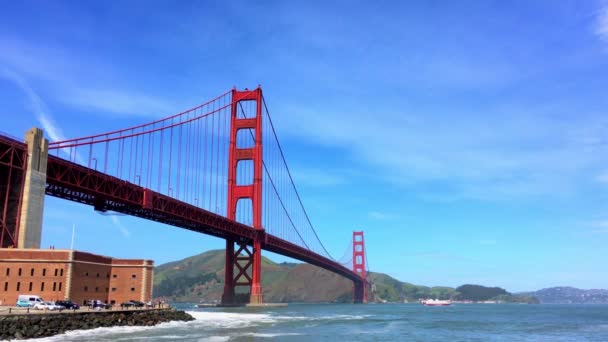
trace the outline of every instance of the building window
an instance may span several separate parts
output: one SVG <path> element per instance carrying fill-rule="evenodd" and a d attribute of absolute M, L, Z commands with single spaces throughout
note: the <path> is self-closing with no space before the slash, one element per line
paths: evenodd
<path fill-rule="evenodd" d="M 10 268 L 7 268 L 6 271 L 6 276 L 9 276 L 10 274 Z"/>
<path fill-rule="evenodd" d="M 21 276 L 22 274 L 22 270 L 20 267 L 18 270 L 18 276 Z"/>
<path fill-rule="evenodd" d="M 116 288 L 112 288 L 112 292 L 115 292 L 117 289 Z"/>
<path fill-rule="evenodd" d="M 111 274 L 107 273 L 106 278 L 108 278 L 109 280 L 110 275 Z"/>
<path fill-rule="evenodd" d="M 115 300 L 111 300 L 110 303 L 111 304 L 113 305 L 117 303 L 116 302 Z"/>
<path fill-rule="evenodd" d="M 8 282 L 5 282 L 4 291 L 8 291 Z"/>
<path fill-rule="evenodd" d="M 53 284 L 53 291 L 56 291 L 56 285 L 57 285 L 55 281 Z"/>
<path fill-rule="evenodd" d="M 30 282 L 29 285 L 29 291 L 32 291 L 33 287 L 33 282 Z"/>
<path fill-rule="evenodd" d="M 113 278 L 117 278 L 117 274 L 113 274 Z"/>
<path fill-rule="evenodd" d="M 88 291 L 88 287 L 86 285 L 84 288 L 85 293 L 86 292 Z"/>
<path fill-rule="evenodd" d="M 54 276 L 57 276 L 58 274 L 58 269 L 55 269 L 55 273 Z"/>
<path fill-rule="evenodd" d="M 44 276 L 46 276 L 46 268 L 44 268 L 42 274 Z"/>
<path fill-rule="evenodd" d="M 136 279 L 136 275 L 134 273 L 132 276 L 133 279 Z"/>
<path fill-rule="evenodd" d="M 60 276 L 63 276 L 63 271 L 65 270 L 61 269 L 60 270 Z"/>
<path fill-rule="evenodd" d="M 99 292 L 99 288 L 97 287 L 95 287 L 95 292 Z"/>
<path fill-rule="evenodd" d="M 17 282 L 16 290 L 19 291 L 20 289 L 20 282 Z"/>
<path fill-rule="evenodd" d="M 34 276 L 34 268 L 32 268 L 30 274 L 30 276 Z"/>
<path fill-rule="evenodd" d="M 98 274 L 97 272 L 97 278 L 101 277 L 100 276 L 99 272 Z"/>
<path fill-rule="evenodd" d="M 59 282 L 59 289 L 57 290 L 61 291 L 62 289 L 62 282 Z"/>
<path fill-rule="evenodd" d="M 85 276 L 88 276 L 90 274 L 87 272 L 86 271 Z"/>
<path fill-rule="evenodd" d="M 131 291 L 134 292 L 135 290 L 135 288 L 131 288 Z"/>
<path fill-rule="evenodd" d="M 44 291 L 44 284 L 46 283 L 42 282 L 41 285 L 41 290 L 39 291 Z"/>
<path fill-rule="evenodd" d="M 106 293 L 109 292 L 109 288 L 106 288 L 105 291 Z"/>

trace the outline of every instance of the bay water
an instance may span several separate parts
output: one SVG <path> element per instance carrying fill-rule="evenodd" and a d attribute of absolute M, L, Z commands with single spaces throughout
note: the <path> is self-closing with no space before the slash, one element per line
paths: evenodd
<path fill-rule="evenodd" d="M 360 305 L 338 304 L 291 304 L 287 307 L 267 308 L 195 308 L 195 304 L 176 304 L 175 307 L 191 314 L 197 320 L 190 322 L 170 322 L 151 327 L 116 327 L 77 331 L 38 340 L 43 341 L 260 341 L 264 340 L 279 341 L 498 341 L 608 341 L 608 305 L 528 305 L 506 304 L 457 304 L 447 307 L 427 307 L 417 304 L 374 304 Z"/>

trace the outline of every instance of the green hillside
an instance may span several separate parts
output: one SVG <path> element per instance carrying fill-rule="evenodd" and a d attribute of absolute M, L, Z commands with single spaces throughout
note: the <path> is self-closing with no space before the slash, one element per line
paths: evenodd
<path fill-rule="evenodd" d="M 265 302 L 352 302 L 352 282 L 340 276 L 309 264 L 289 263 L 276 263 L 264 257 L 262 263 L 262 284 Z M 220 300 L 223 290 L 224 264 L 224 250 L 212 250 L 189 258 L 161 265 L 155 268 L 154 287 L 154 297 L 181 302 L 215 302 Z M 535 302 L 535 297 L 511 295 L 503 289 L 486 287 L 477 285 L 464 285 L 458 288 L 421 286 L 399 281 L 385 274 L 371 272 L 370 277 L 373 284 L 372 300 L 393 302 L 416 301 L 421 298 L 453 299 L 458 300 L 501 300 L 507 302 Z M 240 287 L 237 291 L 244 292 L 246 288 Z"/>

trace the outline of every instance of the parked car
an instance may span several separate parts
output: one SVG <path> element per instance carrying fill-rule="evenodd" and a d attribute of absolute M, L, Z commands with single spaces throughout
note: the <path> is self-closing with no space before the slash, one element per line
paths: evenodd
<path fill-rule="evenodd" d="M 123 308 L 134 307 L 143 307 L 146 305 L 143 302 L 134 300 L 132 300 L 125 302 L 121 303 L 121 307 Z"/>
<path fill-rule="evenodd" d="M 89 305 L 91 309 L 98 309 L 96 308 L 105 309 L 110 309 L 112 306 L 100 300 L 90 300 L 88 304 Z"/>
<path fill-rule="evenodd" d="M 134 305 L 134 307 L 145 307 L 145 303 L 141 301 L 133 300 L 129 301 L 132 302 Z"/>
<path fill-rule="evenodd" d="M 34 307 L 35 304 L 44 302 L 44 301 L 40 296 L 28 294 L 24 294 L 26 295 L 19 295 L 17 301 L 16 306 L 21 307 Z"/>
<path fill-rule="evenodd" d="M 125 308 L 134 307 L 134 303 L 130 301 L 125 301 L 127 302 L 124 302 L 120 304 L 121 308 Z"/>
<path fill-rule="evenodd" d="M 56 305 L 60 305 L 67 309 L 80 309 L 80 306 L 70 300 L 61 300 L 55 302 Z"/>
<path fill-rule="evenodd" d="M 57 305 L 50 302 L 39 302 L 34 305 L 34 309 L 38 310 L 42 310 L 46 309 L 52 311 L 61 311 L 65 308 L 63 306 Z"/>

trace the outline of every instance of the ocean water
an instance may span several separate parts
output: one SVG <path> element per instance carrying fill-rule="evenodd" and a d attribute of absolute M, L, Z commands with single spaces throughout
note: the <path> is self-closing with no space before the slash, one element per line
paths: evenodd
<path fill-rule="evenodd" d="M 512 304 L 496 305 L 456 304 L 450 307 L 427 307 L 417 304 L 373 304 L 363 305 L 331 304 L 323 305 L 291 304 L 287 307 L 262 309 L 240 308 L 212 308 L 196 309 L 192 303 L 175 306 L 190 313 L 197 320 L 190 322 L 170 322 L 151 327 L 119 327 L 77 331 L 38 340 L 43 341 L 258 341 L 262 340 L 283 341 L 502 341 L 608 341 L 608 305 L 520 305 Z"/>

